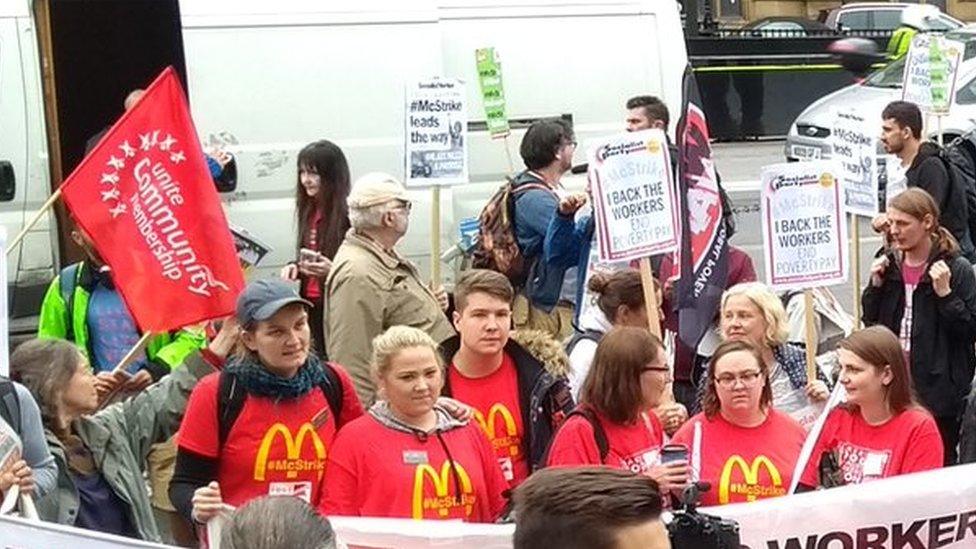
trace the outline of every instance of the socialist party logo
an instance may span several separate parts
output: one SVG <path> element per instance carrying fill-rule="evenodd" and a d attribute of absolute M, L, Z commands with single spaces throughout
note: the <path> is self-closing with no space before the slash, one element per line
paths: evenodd
<path fill-rule="evenodd" d="M 719 504 L 730 503 L 733 496 L 744 496 L 744 501 L 754 501 L 760 498 L 764 498 L 780 496 L 786 493 L 780 473 L 773 463 L 764 455 L 756 456 L 749 465 L 740 455 L 732 455 L 726 462 L 723 468 L 719 482 Z M 760 471 L 763 467 L 766 471 L 766 482 L 761 484 Z M 739 470 L 740 475 L 733 477 L 734 470 Z"/>
<path fill-rule="evenodd" d="M 193 208 L 194 204 L 187 204 L 181 183 L 171 170 L 180 171 L 180 165 L 188 159 L 177 139 L 161 130 L 150 130 L 127 139 L 123 136 L 107 161 L 100 180 L 104 190 L 100 190 L 101 203 L 105 203 L 112 220 L 129 214 L 149 249 L 157 260 L 162 276 L 173 281 L 183 281 L 188 291 L 204 297 L 212 297 L 212 290 L 230 291 L 228 285 L 214 277 L 211 267 L 199 261 L 197 252 L 181 224 L 184 207 Z M 131 180 L 135 180 L 135 187 L 119 188 Z M 124 196 L 123 192 L 128 193 L 132 190 L 131 196 Z"/>
<path fill-rule="evenodd" d="M 519 456 L 521 448 L 517 425 L 513 416 L 509 409 L 503 403 L 495 403 L 490 407 L 487 418 L 477 409 L 473 411 L 474 418 L 483 431 L 491 442 L 496 453 L 502 449 L 507 449 L 507 453 L 513 458 Z M 498 419 L 502 420 L 503 434 L 499 435 Z"/>
<path fill-rule="evenodd" d="M 459 518 L 467 518 L 471 516 L 476 499 L 474 493 L 470 477 L 462 466 L 449 460 L 444 460 L 439 472 L 429 464 L 419 464 L 415 469 L 412 505 L 412 518 L 418 520 L 427 519 L 448 518 L 453 510 L 460 509 L 464 515 Z M 427 491 L 428 486 L 433 487 L 433 496 Z"/>
<path fill-rule="evenodd" d="M 281 423 L 276 423 L 268 429 L 263 438 L 255 459 L 253 476 L 255 481 L 266 481 L 268 471 L 275 472 L 285 472 L 286 479 L 296 479 L 301 472 L 315 471 L 319 480 L 324 472 L 326 449 L 312 424 L 306 422 L 299 428 L 297 436 L 293 437 L 288 427 Z M 280 438 L 286 454 L 284 458 L 268 458 L 272 448 Z M 313 447 L 315 459 L 303 459 L 302 450 L 306 437 L 310 439 Z"/>

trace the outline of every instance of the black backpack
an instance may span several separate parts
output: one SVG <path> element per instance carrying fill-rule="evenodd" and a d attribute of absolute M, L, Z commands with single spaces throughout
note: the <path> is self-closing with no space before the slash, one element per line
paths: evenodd
<path fill-rule="evenodd" d="M 967 213 L 966 224 L 971 239 L 976 245 L 976 221 L 976 161 L 973 157 L 973 151 L 966 145 L 968 141 L 965 136 L 956 139 L 946 146 L 940 149 L 939 157 L 945 167 L 953 186 L 959 186 L 963 188 Z M 946 204 L 940 204 L 939 207 L 944 211 Z"/>
<path fill-rule="evenodd" d="M 218 387 L 218 447 L 222 449 L 234 424 L 241 413 L 247 397 L 247 391 L 238 388 L 237 376 L 225 370 L 220 371 Z M 325 374 L 325 378 L 319 387 L 325 397 L 337 427 L 342 408 L 343 398 L 343 386 L 332 364 L 328 362 L 323 362 L 323 370 Z"/>

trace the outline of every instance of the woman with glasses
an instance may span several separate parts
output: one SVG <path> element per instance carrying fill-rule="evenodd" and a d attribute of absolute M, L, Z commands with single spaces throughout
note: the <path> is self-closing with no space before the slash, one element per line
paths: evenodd
<path fill-rule="evenodd" d="M 671 379 L 666 354 L 661 341 L 644 328 L 622 326 L 611 329 L 598 344 L 592 365 L 587 374 L 580 393 L 580 405 L 570 414 L 553 439 L 547 462 L 549 466 L 605 465 L 651 476 L 662 486 L 662 491 L 679 488 L 686 484 L 688 475 L 687 459 L 677 460 L 663 466 L 658 462 L 663 442 L 663 429 L 657 417 L 651 410 L 659 404 L 666 385 Z"/>
<path fill-rule="evenodd" d="M 830 412 L 801 478 L 801 486 L 811 488 L 860 483 L 893 476 L 938 468 L 943 464 L 943 445 L 935 419 L 927 410 L 917 403 L 913 395 L 912 378 L 897 336 L 885 327 L 873 326 L 852 334 L 839 344 L 838 354 L 841 367 L 840 381 L 847 392 L 847 401 Z"/>
<path fill-rule="evenodd" d="M 745 340 L 732 340 L 721 343 L 713 355 L 704 383 L 703 412 L 692 417 L 675 435 L 671 443 L 683 445 L 700 458 L 699 480 L 710 483 L 711 489 L 702 496 L 702 505 L 714 505 L 752 501 L 787 494 L 793 473 L 806 432 L 794 419 L 772 407 L 773 399 L 768 367 L 757 347 Z"/>

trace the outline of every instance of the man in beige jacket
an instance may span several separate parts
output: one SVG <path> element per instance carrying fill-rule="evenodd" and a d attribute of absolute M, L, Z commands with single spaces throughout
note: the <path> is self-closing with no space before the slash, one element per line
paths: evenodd
<path fill-rule="evenodd" d="M 324 329 L 328 359 L 343 365 L 352 377 L 361 400 L 366 407 L 374 400 L 375 386 L 370 374 L 372 339 L 394 325 L 406 325 L 422 329 L 440 343 L 456 334 L 444 312 L 447 305 L 446 295 L 441 288 L 436 293 L 423 283 L 415 266 L 394 249 L 407 231 L 411 206 L 404 186 L 391 175 L 371 172 L 355 182 L 347 199 L 351 226 L 333 261 L 333 266 L 326 280 L 327 291 Z"/>

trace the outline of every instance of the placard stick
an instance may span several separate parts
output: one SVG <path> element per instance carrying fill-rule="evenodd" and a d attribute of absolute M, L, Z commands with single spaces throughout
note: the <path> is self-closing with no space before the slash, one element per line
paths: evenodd
<path fill-rule="evenodd" d="M 943 115 L 941 114 L 937 114 L 936 117 L 937 138 L 940 148 L 945 146 L 943 133 L 942 129 Z"/>
<path fill-rule="evenodd" d="M 656 293 L 654 290 L 654 281 L 649 257 L 644 257 L 639 260 L 639 268 L 648 320 L 648 326 L 651 333 L 663 341 L 660 326 L 660 318 L 658 313 L 659 307 Z M 662 399 L 662 405 L 676 402 L 673 395 L 673 384 L 669 382 L 666 387 Z"/>
<path fill-rule="evenodd" d="M 508 167 L 509 174 L 514 174 L 515 169 L 511 153 L 509 146 L 509 135 L 504 136 L 504 147 L 506 155 Z"/>
<path fill-rule="evenodd" d="M 804 290 L 805 326 L 806 356 L 808 382 L 812 382 L 817 379 L 816 372 L 816 354 L 817 348 L 815 323 L 814 300 L 812 290 Z"/>
<path fill-rule="evenodd" d="M 57 188 L 42 206 L 27 223 L 9 244 L 6 253 L 9 255 L 15 249 L 16 249 L 26 234 L 54 204 L 61 197 L 61 189 Z"/>
<path fill-rule="evenodd" d="M 650 258 L 646 257 L 639 260 L 639 267 L 650 332 L 660 339 L 661 338 L 660 323 L 660 319 L 658 313 L 658 304 L 656 294 L 654 290 L 653 275 L 650 262 Z"/>
<path fill-rule="evenodd" d="M 851 249 L 852 256 L 851 263 L 853 270 L 853 296 L 854 318 L 854 330 L 860 329 L 862 315 L 860 297 L 861 288 L 860 259 L 860 250 L 859 221 L 857 215 L 852 213 L 851 215 L 852 227 L 852 241 L 853 245 Z"/>
<path fill-rule="evenodd" d="M 431 283 L 435 290 L 441 283 L 440 253 L 441 247 L 440 220 L 441 222 L 441 204 L 440 187 L 436 185 L 432 187 L 431 234 Z"/>

